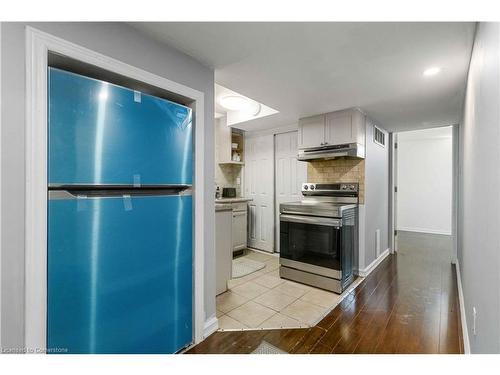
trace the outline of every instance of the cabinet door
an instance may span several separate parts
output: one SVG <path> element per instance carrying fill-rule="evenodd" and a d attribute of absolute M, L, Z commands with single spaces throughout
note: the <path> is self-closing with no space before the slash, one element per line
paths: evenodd
<path fill-rule="evenodd" d="M 233 234 L 233 251 L 240 250 L 246 248 L 247 244 L 247 211 L 234 211 L 233 214 L 233 220 L 232 224 Z"/>
<path fill-rule="evenodd" d="M 222 163 L 231 161 L 231 128 L 227 126 L 226 116 L 215 121 L 215 137 L 216 141 L 217 163 Z"/>
<path fill-rule="evenodd" d="M 298 144 L 300 148 L 319 147 L 323 145 L 325 141 L 325 115 L 320 115 L 301 119 L 299 121 L 299 137 Z"/>
<path fill-rule="evenodd" d="M 71 354 L 133 354 L 174 353 L 192 342 L 193 327 L 192 282 L 192 196 L 165 195 L 151 196 L 132 195 L 129 202 L 130 209 L 125 207 L 123 198 L 115 196 L 55 199 L 48 199 L 47 256 L 47 349 L 66 348 Z"/>
<path fill-rule="evenodd" d="M 352 143 L 356 143 L 356 138 L 353 133 L 352 124 L 352 114 L 349 112 L 334 112 L 326 115 L 325 136 L 325 142 L 329 145 L 334 145 Z"/>
<path fill-rule="evenodd" d="M 192 167 L 192 124 L 191 109 L 155 96 L 140 94 L 129 89 L 54 68 L 49 68 L 48 76 L 48 183 L 55 185 L 130 185 L 138 183 L 144 185 L 191 184 L 193 172 Z"/>
<path fill-rule="evenodd" d="M 227 281 L 231 279 L 233 251 L 232 232 L 228 230 L 232 225 L 232 211 L 216 211 L 215 217 L 216 217 L 216 275 L 216 294 L 219 295 L 227 290 Z"/>

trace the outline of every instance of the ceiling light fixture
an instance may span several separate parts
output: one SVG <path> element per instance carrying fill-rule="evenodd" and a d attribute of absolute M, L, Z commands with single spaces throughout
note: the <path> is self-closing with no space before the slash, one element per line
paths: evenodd
<path fill-rule="evenodd" d="M 251 105 L 250 100 L 244 97 L 235 95 L 229 95 L 223 97 L 219 99 L 219 104 L 226 109 L 232 111 L 236 111 L 243 110 Z"/>
<path fill-rule="evenodd" d="M 436 75 L 436 74 L 440 73 L 441 69 L 442 68 L 436 67 L 432 67 L 427 69 L 423 72 L 423 76 L 427 77 Z"/>

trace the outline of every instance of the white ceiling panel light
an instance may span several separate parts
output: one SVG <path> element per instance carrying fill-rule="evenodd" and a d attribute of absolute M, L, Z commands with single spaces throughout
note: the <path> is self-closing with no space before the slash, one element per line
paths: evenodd
<path fill-rule="evenodd" d="M 431 67 L 425 70 L 424 69 L 423 76 L 426 77 L 435 76 L 441 72 L 441 68 L 439 67 L 433 66 L 435 67 Z"/>
<path fill-rule="evenodd" d="M 223 108 L 229 111 L 240 111 L 253 116 L 257 116 L 262 108 L 261 104 L 255 101 L 245 97 L 237 95 L 228 95 L 220 98 L 219 103 Z"/>
<path fill-rule="evenodd" d="M 227 110 L 233 111 L 237 111 L 244 110 L 251 106 L 251 103 L 249 99 L 242 96 L 234 95 L 226 95 L 228 96 L 224 96 L 219 99 L 219 104 Z"/>
<path fill-rule="evenodd" d="M 215 112 L 227 116 L 227 125 L 230 126 L 243 123 L 260 118 L 272 115 L 278 113 L 276 110 L 254 100 L 229 89 L 221 85 L 215 84 Z"/>

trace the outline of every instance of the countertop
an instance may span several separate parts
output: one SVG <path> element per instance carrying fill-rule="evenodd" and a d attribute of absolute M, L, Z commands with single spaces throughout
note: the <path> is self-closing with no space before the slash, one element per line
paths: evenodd
<path fill-rule="evenodd" d="M 232 211 L 232 205 L 229 203 L 219 203 L 215 205 L 215 210 L 216 212 L 223 211 Z"/>
<path fill-rule="evenodd" d="M 245 202 L 254 200 L 252 199 L 254 198 L 236 197 L 234 198 L 225 198 L 215 199 L 215 203 L 217 204 L 232 203 Z"/>

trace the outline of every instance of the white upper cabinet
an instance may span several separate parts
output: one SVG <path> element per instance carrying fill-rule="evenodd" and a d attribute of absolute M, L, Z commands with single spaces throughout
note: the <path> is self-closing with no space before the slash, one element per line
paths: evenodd
<path fill-rule="evenodd" d="M 365 145 L 365 115 L 356 109 L 349 109 L 306 118 L 299 120 L 299 148 L 306 148 L 355 143 Z"/>
<path fill-rule="evenodd" d="M 328 145 L 334 145 L 351 143 L 355 143 L 357 141 L 353 141 L 352 114 L 348 111 L 343 111 L 339 112 L 335 112 L 326 114 L 325 129 L 325 143 Z"/>
<path fill-rule="evenodd" d="M 231 128 L 226 125 L 226 118 L 221 118 L 215 121 L 215 129 L 216 151 L 216 163 L 226 163 L 231 161 Z"/>
<path fill-rule="evenodd" d="M 215 120 L 215 135 L 216 157 L 216 163 L 223 164 L 238 165 L 240 166 L 244 164 L 243 134 L 235 131 L 227 125 L 227 117 L 223 117 Z M 240 157 L 236 161 L 233 156 L 236 152 Z M 236 148 L 232 147 L 236 144 Z"/>
<path fill-rule="evenodd" d="M 313 117 L 304 118 L 299 120 L 298 146 L 300 148 L 319 147 L 324 145 L 325 139 L 325 115 L 311 116 Z"/>

